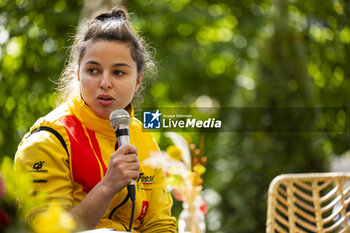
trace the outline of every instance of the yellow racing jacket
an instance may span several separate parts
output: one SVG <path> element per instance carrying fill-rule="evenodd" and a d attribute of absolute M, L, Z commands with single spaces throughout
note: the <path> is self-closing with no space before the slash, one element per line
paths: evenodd
<path fill-rule="evenodd" d="M 48 202 L 58 202 L 64 209 L 69 210 L 78 204 L 86 195 L 105 175 L 111 155 L 115 150 L 117 139 L 114 131 L 109 121 L 96 116 L 80 97 L 76 97 L 70 102 L 60 106 L 44 117 L 39 119 L 24 137 L 18 148 L 15 158 L 15 167 L 23 169 L 32 175 L 34 188 L 33 193 L 44 190 L 49 196 Z M 171 215 L 172 199 L 164 183 L 164 177 L 161 170 L 142 165 L 143 160 L 149 157 L 151 151 L 159 151 L 158 146 L 149 132 L 142 131 L 142 124 L 134 116 L 131 106 L 128 110 L 131 116 L 131 120 L 129 128 L 130 144 L 137 147 L 140 166 L 140 177 L 135 181 L 136 191 L 135 212 L 133 226 L 133 232 L 176 232 L 176 220 Z M 115 195 L 108 209 L 96 228 L 113 228 L 120 231 L 125 231 L 129 224 L 132 205 L 127 193 L 126 187 Z M 43 208 L 37 208 L 29 214 L 33 217 L 43 211 Z"/>

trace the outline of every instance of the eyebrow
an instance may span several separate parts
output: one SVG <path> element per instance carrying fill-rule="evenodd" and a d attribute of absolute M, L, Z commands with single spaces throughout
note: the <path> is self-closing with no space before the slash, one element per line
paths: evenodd
<path fill-rule="evenodd" d="M 123 63 L 115 63 L 117 64 L 113 64 L 112 67 L 116 67 L 125 66 L 131 68 L 132 68 L 129 64 Z M 96 65 L 101 66 L 98 62 L 94 61 L 89 61 L 84 64 L 92 64 Z"/>

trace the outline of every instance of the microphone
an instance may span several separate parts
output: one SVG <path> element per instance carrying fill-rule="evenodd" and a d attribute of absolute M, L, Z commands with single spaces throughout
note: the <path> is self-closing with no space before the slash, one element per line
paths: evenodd
<path fill-rule="evenodd" d="M 118 139 L 118 147 L 122 146 L 123 145 L 129 145 L 130 143 L 129 136 L 129 132 L 128 128 L 130 123 L 130 118 L 129 114 L 126 110 L 122 109 L 117 109 L 119 110 L 114 110 L 110 115 L 110 122 L 112 126 L 115 130 L 116 135 Z"/>
<path fill-rule="evenodd" d="M 115 133 L 117 137 L 118 141 L 118 147 L 117 146 L 117 144 L 115 150 L 119 147 L 123 145 L 130 145 L 129 135 L 129 131 L 128 129 L 130 122 L 130 116 L 129 114 L 126 110 L 122 109 L 117 109 L 119 110 L 114 110 L 110 115 L 109 119 L 112 126 L 115 130 Z M 135 199 L 135 182 L 133 178 L 127 186 L 128 192 L 131 200 L 134 201 Z"/>

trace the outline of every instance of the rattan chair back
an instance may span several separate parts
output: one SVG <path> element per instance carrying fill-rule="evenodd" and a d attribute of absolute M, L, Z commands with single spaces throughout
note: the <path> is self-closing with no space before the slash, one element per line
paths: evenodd
<path fill-rule="evenodd" d="M 348 222 L 350 213 L 349 211 L 350 193 L 350 173 L 308 173 L 306 174 L 286 174 L 277 176 L 270 184 L 268 194 L 268 202 L 266 230 L 267 233 L 273 233 L 277 232 L 281 233 L 324 232 L 350 232 L 350 227 Z"/>

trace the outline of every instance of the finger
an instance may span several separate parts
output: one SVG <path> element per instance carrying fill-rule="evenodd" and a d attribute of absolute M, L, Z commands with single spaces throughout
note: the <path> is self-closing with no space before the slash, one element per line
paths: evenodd
<path fill-rule="evenodd" d="M 137 155 L 137 151 L 136 147 L 135 147 L 131 145 L 125 145 L 121 147 L 111 155 L 111 159 L 122 155 L 122 156 L 127 155 L 128 155 L 132 154 Z"/>
<path fill-rule="evenodd" d="M 138 163 L 124 163 L 120 165 L 120 167 L 122 170 L 133 171 L 139 171 L 140 168 Z"/>
<path fill-rule="evenodd" d="M 138 159 L 136 154 L 129 154 L 127 155 L 122 158 L 123 160 L 124 161 L 130 163 L 137 162 L 138 164 Z"/>
<path fill-rule="evenodd" d="M 128 171 L 123 174 L 125 174 L 124 178 L 125 176 L 126 180 L 131 181 L 131 179 L 137 180 L 138 176 L 139 176 L 139 172 L 137 171 Z"/>
<path fill-rule="evenodd" d="M 118 147 L 117 153 L 124 154 L 124 155 L 129 154 L 137 154 L 137 148 L 135 146 L 131 145 L 125 145 L 121 146 L 119 149 Z"/>

